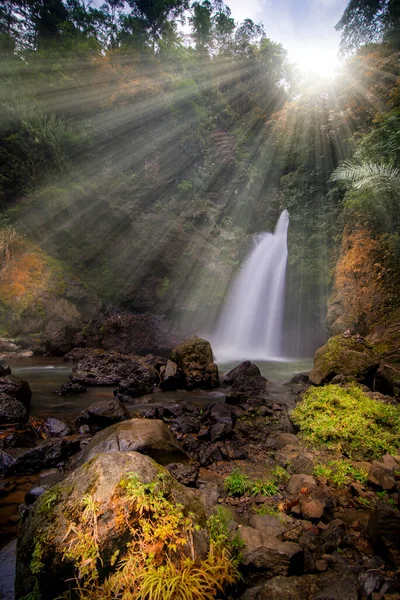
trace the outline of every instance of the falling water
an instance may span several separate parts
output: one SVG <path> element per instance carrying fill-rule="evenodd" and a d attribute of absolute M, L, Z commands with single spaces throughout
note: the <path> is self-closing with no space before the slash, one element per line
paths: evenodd
<path fill-rule="evenodd" d="M 282 333 L 287 252 L 287 232 L 289 220 L 288 212 L 284 209 L 277 223 L 274 233 L 263 233 L 256 236 L 255 246 L 246 260 L 240 272 L 235 279 L 227 300 L 223 308 L 215 335 L 213 337 L 213 347 L 218 361 L 222 362 L 245 359 L 272 360 L 279 360 L 281 356 Z"/>

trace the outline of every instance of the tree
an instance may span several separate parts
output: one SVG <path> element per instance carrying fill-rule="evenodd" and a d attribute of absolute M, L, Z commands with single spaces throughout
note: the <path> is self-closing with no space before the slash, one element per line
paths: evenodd
<path fill-rule="evenodd" d="M 400 39 L 400 6 L 398 0 L 350 0 L 340 20 L 335 27 L 342 34 L 341 43 L 341 50 L 342 54 L 347 54 L 351 53 L 362 45 L 386 40 L 398 46 Z"/>

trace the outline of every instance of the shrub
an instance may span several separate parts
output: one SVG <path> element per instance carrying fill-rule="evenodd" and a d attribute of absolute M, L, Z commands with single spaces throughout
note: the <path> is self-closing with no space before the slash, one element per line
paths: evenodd
<path fill-rule="evenodd" d="M 329 448 L 350 456 L 356 453 L 367 458 L 380 456 L 386 453 L 396 453 L 399 445 L 400 421 L 400 411 L 398 407 L 383 403 L 370 398 L 357 386 L 342 388 L 336 385 L 329 385 L 322 387 L 309 389 L 305 394 L 293 413 L 293 421 L 300 429 L 303 439 L 313 445 L 318 446 L 324 445 Z"/>
<path fill-rule="evenodd" d="M 88 495 L 82 499 L 83 511 L 78 520 L 71 522 L 66 534 L 65 558 L 75 564 L 76 572 L 76 586 L 72 597 L 81 600 L 114 600 L 128 598 L 135 600 L 212 600 L 223 591 L 225 586 L 234 583 L 238 577 L 236 562 L 226 532 L 226 525 L 221 519 L 209 524 L 211 541 L 208 556 L 202 560 L 196 560 L 193 553 L 193 536 L 195 528 L 189 515 L 184 514 L 182 505 L 176 503 L 164 493 L 162 474 L 156 482 L 142 484 L 134 473 L 129 473 L 120 483 L 120 493 L 112 499 L 117 527 L 125 525 L 128 521 L 131 538 L 126 554 L 120 557 L 118 549 L 106 565 L 100 557 L 97 532 L 98 504 Z"/>

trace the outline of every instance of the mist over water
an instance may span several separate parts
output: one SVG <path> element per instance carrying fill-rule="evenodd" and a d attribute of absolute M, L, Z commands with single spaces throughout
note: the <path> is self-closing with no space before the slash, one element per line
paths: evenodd
<path fill-rule="evenodd" d="M 285 283 L 287 259 L 287 233 L 289 221 L 289 213 L 284 209 L 278 220 L 274 233 L 263 233 L 256 236 L 254 247 L 234 281 L 223 309 L 212 341 L 217 360 L 222 362 L 245 359 L 260 360 L 284 360 L 281 355 L 283 324 Z"/>

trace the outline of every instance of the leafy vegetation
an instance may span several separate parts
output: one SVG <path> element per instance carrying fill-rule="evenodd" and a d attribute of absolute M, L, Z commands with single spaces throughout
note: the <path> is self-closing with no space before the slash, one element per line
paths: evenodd
<path fill-rule="evenodd" d="M 107 566 L 108 575 L 104 580 L 101 574 L 106 565 L 101 557 L 97 528 L 99 513 L 99 506 L 90 495 L 82 499 L 83 510 L 79 519 L 70 523 L 65 536 L 66 543 L 64 559 L 74 563 L 76 574 L 76 585 L 72 593 L 73 597 L 85 599 L 98 598 L 99 590 L 103 599 L 128 598 L 140 600 L 156 599 L 195 600 L 211 600 L 227 586 L 233 584 L 239 576 L 237 568 L 239 539 L 229 540 L 226 517 L 221 512 L 209 520 L 210 550 L 206 559 L 200 560 L 194 556 L 193 537 L 195 530 L 190 514 L 185 516 L 182 505 L 165 496 L 162 476 L 150 484 L 142 484 L 134 473 L 128 473 L 120 483 L 120 491 L 113 500 L 117 526 L 125 527 L 128 522 L 131 538 L 126 555 L 120 556 L 118 550 L 112 555 Z"/>
<path fill-rule="evenodd" d="M 343 459 L 329 460 L 326 464 L 318 463 L 314 466 L 314 475 L 327 478 L 330 482 L 338 487 L 346 486 L 353 481 L 357 481 L 364 484 L 368 478 L 368 473 L 364 470 L 353 466 L 349 461 Z"/>
<path fill-rule="evenodd" d="M 323 387 L 309 389 L 304 395 L 302 401 L 298 404 L 293 413 L 293 420 L 300 429 L 303 439 L 307 442 L 317 447 L 323 445 L 330 449 L 338 451 L 348 456 L 359 455 L 368 458 L 381 456 L 386 453 L 395 453 L 398 447 L 400 430 L 400 411 L 398 407 L 383 403 L 369 397 L 357 386 L 342 388 L 336 385 L 328 385 Z M 346 474 L 341 473 L 341 469 L 337 464 L 333 471 L 337 477 L 345 477 L 349 472 L 346 466 Z"/>
<path fill-rule="evenodd" d="M 278 488 L 275 481 L 258 479 L 253 482 L 250 478 L 243 474 L 239 468 L 235 468 L 228 477 L 224 480 L 224 488 L 228 496 L 242 496 L 246 495 L 253 496 L 261 495 L 266 496 L 272 496 L 278 493 Z"/>

